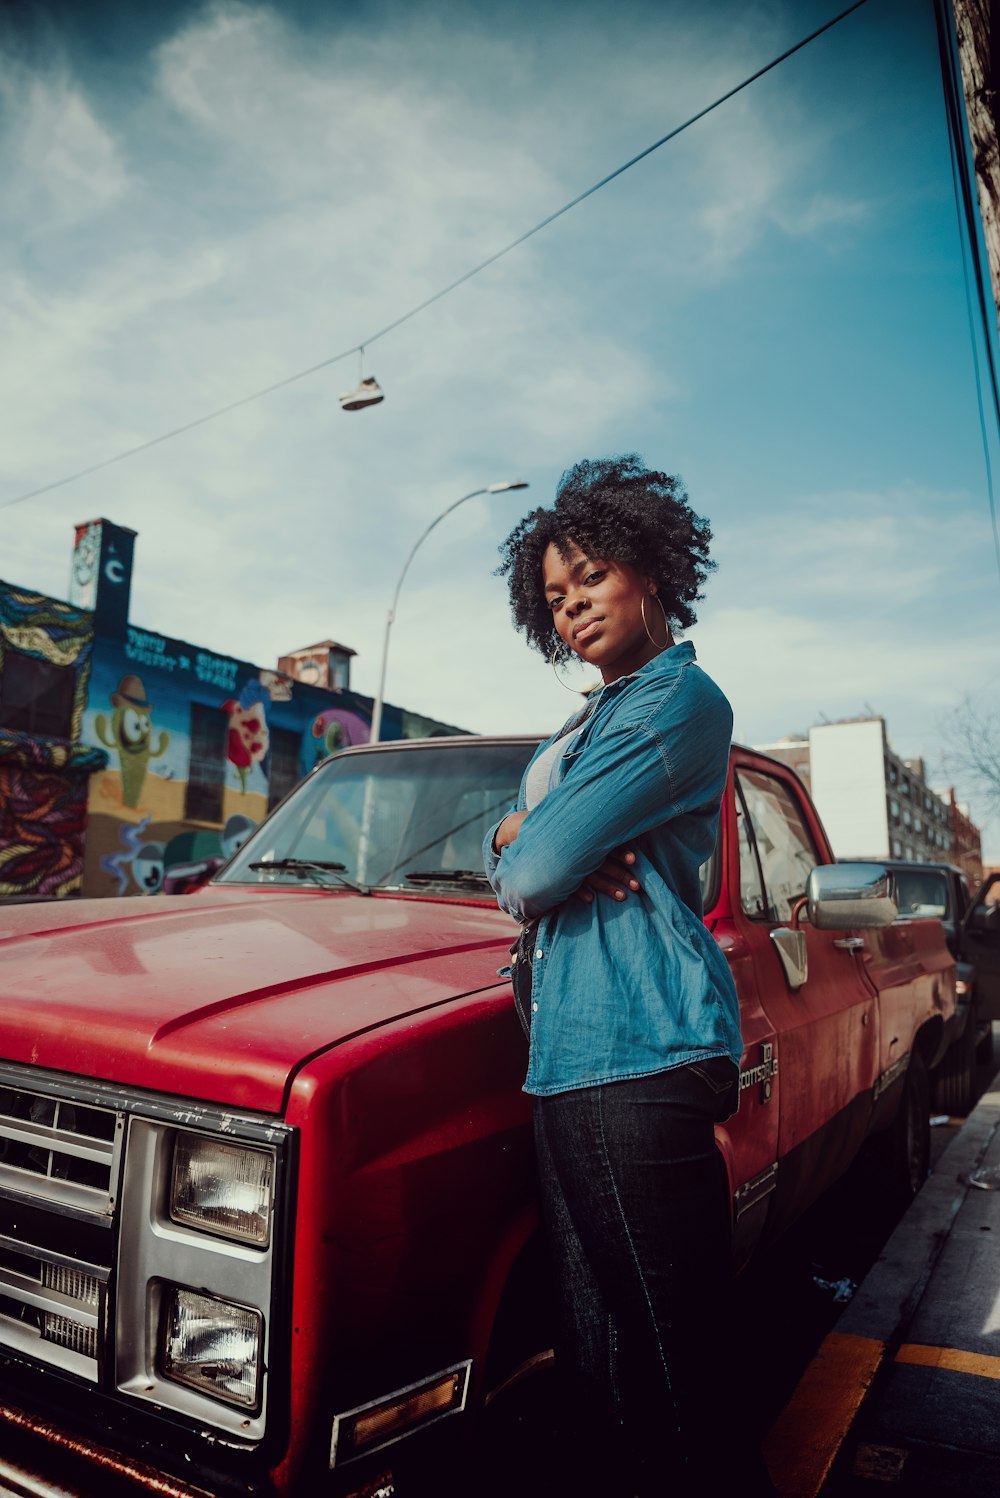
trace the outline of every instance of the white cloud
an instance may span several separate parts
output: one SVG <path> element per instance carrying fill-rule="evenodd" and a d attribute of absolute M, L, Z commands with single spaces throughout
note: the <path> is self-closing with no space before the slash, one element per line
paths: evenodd
<path fill-rule="evenodd" d="M 798 206 L 780 207 L 774 213 L 775 220 L 784 231 L 793 235 L 810 235 L 840 226 L 856 224 L 865 219 L 872 211 L 872 205 L 862 200 L 851 200 L 840 195 L 818 191 Z"/>
<path fill-rule="evenodd" d="M 739 560 L 743 588 L 753 579 L 766 577 L 771 595 L 825 612 L 850 594 L 853 617 L 891 616 L 907 605 L 920 604 L 925 611 L 928 635 L 939 627 L 943 603 L 962 587 L 970 563 L 982 544 L 977 534 L 979 517 L 962 493 L 929 491 L 912 483 L 881 492 L 841 490 L 803 495 L 761 524 L 759 517 L 727 525 L 715 552 L 723 569 L 720 587 L 724 588 L 727 562 Z"/>
<path fill-rule="evenodd" d="M 128 189 L 128 176 L 117 144 L 75 82 L 58 67 L 46 74 L 33 74 L 7 59 L 0 62 L 0 104 L 7 122 L 0 143 L 0 172 L 8 230 L 18 222 L 32 239 L 66 230 L 99 215 Z"/>

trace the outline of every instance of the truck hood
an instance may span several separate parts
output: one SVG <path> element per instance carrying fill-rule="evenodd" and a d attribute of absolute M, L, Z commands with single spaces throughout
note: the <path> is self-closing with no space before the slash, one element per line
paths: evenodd
<path fill-rule="evenodd" d="M 294 890 L 209 889 L 191 897 L 156 896 L 122 901 L 94 900 L 0 907 L 0 1058 L 246 1109 L 280 1113 L 289 1077 L 306 1058 L 353 1035 L 463 995 L 496 985 L 513 931 L 510 919 L 490 906 L 450 900 Z"/>

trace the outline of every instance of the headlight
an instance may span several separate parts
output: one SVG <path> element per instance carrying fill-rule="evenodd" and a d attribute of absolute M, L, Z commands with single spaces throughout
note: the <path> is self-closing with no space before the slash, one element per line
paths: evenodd
<path fill-rule="evenodd" d="M 202 1393 L 242 1408 L 252 1408 L 259 1403 L 263 1319 L 259 1311 L 172 1286 L 166 1296 L 161 1352 L 163 1374 Z"/>
<path fill-rule="evenodd" d="M 270 1152 L 226 1144 L 206 1135 L 179 1133 L 175 1140 L 170 1207 L 171 1218 L 182 1224 L 259 1247 L 266 1247 L 269 1237 L 274 1167 L 274 1157 Z"/>

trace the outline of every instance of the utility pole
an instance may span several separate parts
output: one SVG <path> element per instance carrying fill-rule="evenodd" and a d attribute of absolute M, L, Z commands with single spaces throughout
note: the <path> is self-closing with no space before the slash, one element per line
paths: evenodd
<path fill-rule="evenodd" d="M 951 0 L 955 26 L 969 135 L 971 140 L 980 214 L 989 266 L 994 305 L 1000 309 L 1000 128 L 1000 100 L 997 93 L 1000 84 L 1000 6 L 994 6 L 994 0 Z"/>

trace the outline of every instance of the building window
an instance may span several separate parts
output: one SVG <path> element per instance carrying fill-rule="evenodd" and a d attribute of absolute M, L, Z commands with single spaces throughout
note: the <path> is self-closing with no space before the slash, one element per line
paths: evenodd
<path fill-rule="evenodd" d="M 914 818 L 914 829 L 915 833 L 921 833 L 923 829 L 923 824 L 921 816 L 918 813 Z"/>
<path fill-rule="evenodd" d="M 901 858 L 902 854 L 902 846 L 899 839 L 893 839 L 892 843 L 893 855 L 896 858 Z"/>
<path fill-rule="evenodd" d="M 899 817 L 899 801 L 895 798 L 890 798 L 890 809 L 891 815 L 894 821 L 898 821 Z"/>
<path fill-rule="evenodd" d="M 191 712 L 191 754 L 185 804 L 185 817 L 190 820 L 221 823 L 222 819 L 228 726 L 228 718 L 223 710 L 192 703 Z"/>
<path fill-rule="evenodd" d="M 898 779 L 896 767 L 890 763 L 887 767 L 887 777 L 890 785 L 895 785 Z"/>
<path fill-rule="evenodd" d="M 300 777 L 300 736 L 292 731 L 272 727 L 270 731 L 268 811 L 272 809 L 295 785 Z"/>
<path fill-rule="evenodd" d="M 900 788 L 902 795 L 909 796 L 910 792 L 910 787 L 908 779 L 904 776 L 901 781 Z"/>
<path fill-rule="evenodd" d="M 903 823 L 905 827 L 909 828 L 911 823 L 911 815 L 908 807 L 904 807 L 902 816 L 903 818 Z"/>
<path fill-rule="evenodd" d="M 0 670 L 0 726 L 30 735 L 67 739 L 72 737 L 72 719 L 75 684 L 74 666 L 54 664 L 7 645 Z"/>

